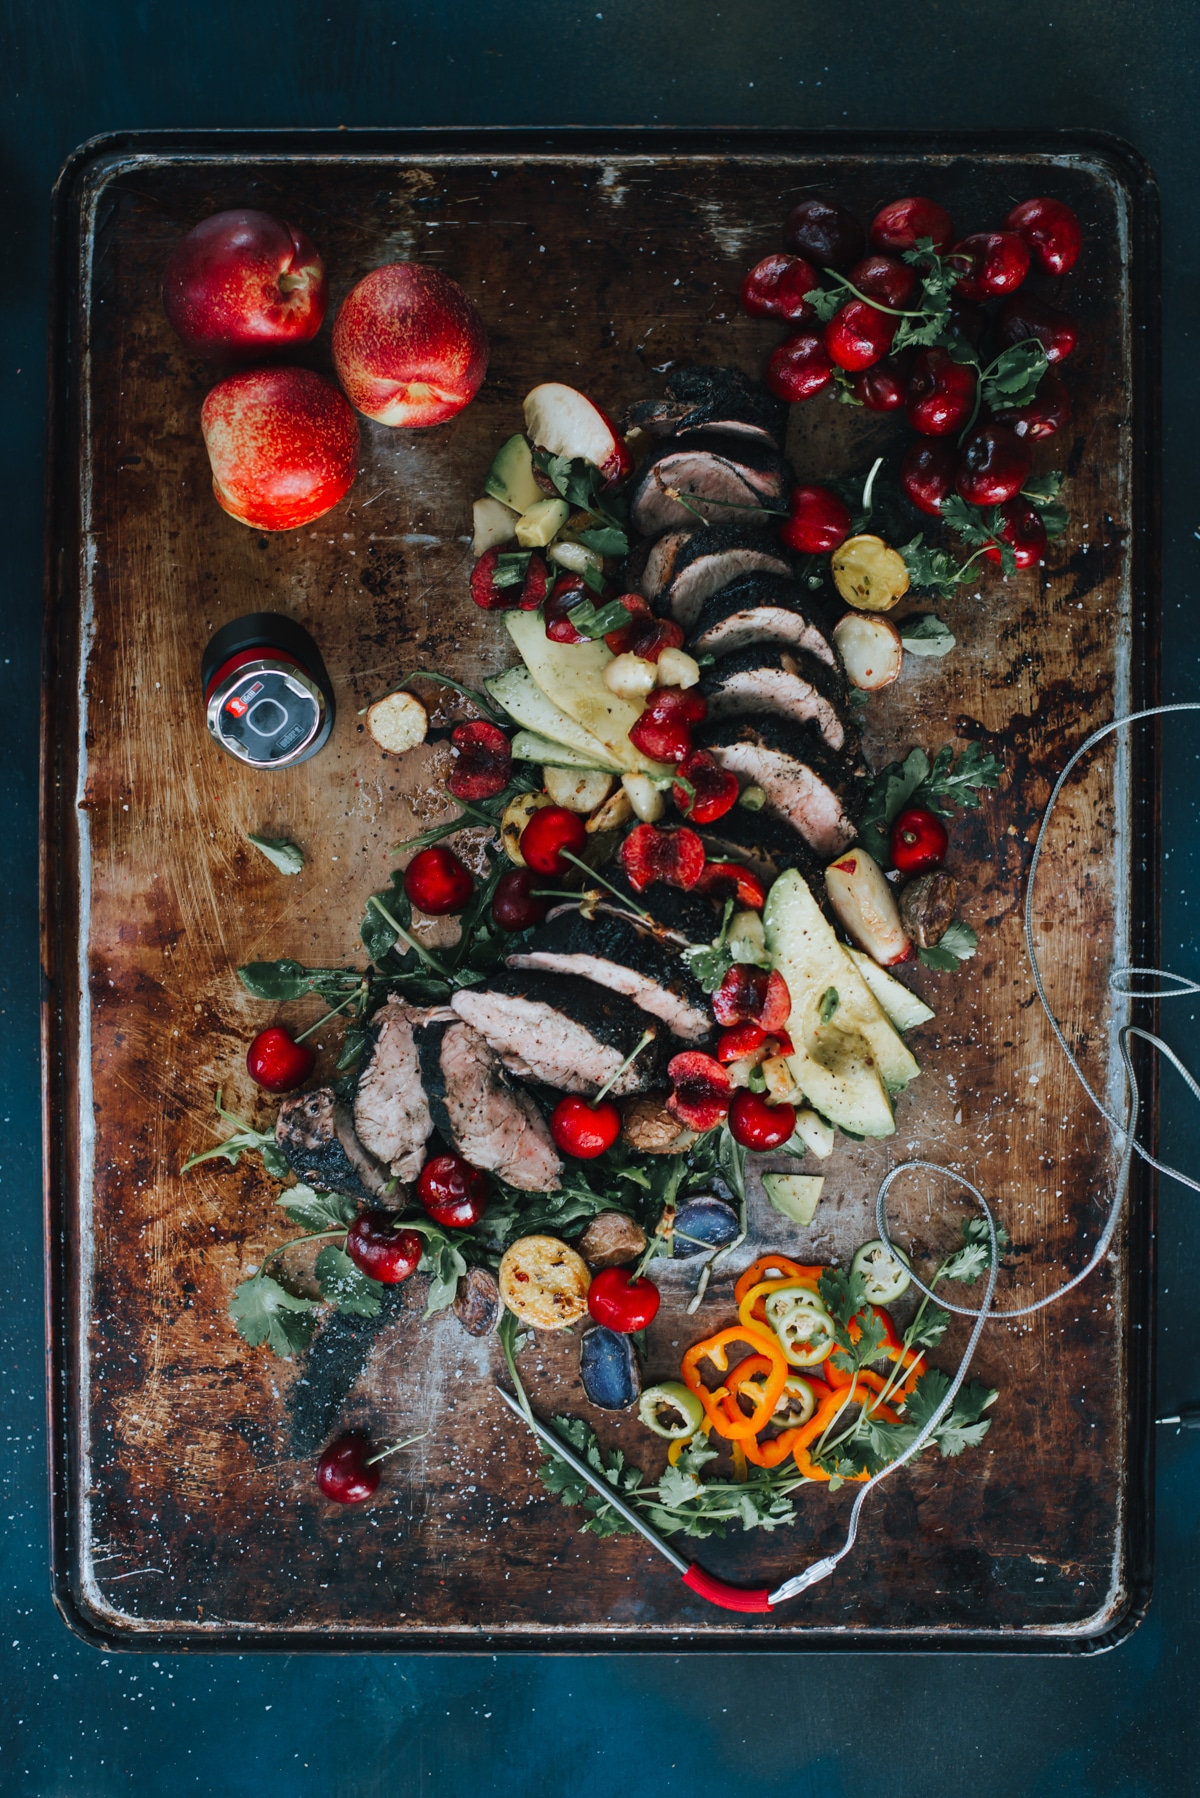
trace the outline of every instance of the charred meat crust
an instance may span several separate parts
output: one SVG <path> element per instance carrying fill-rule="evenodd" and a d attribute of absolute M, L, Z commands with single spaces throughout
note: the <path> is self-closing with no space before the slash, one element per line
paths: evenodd
<path fill-rule="evenodd" d="M 727 814 L 700 833 L 710 862 L 727 860 L 745 864 L 766 881 L 772 881 L 786 869 L 795 868 L 803 875 L 819 899 L 824 895 L 823 862 L 792 827 L 765 810 L 754 812 L 736 804 Z"/>
<path fill-rule="evenodd" d="M 737 523 L 758 531 L 770 525 L 773 513 L 784 510 L 792 479 L 790 467 L 772 446 L 747 439 L 705 432 L 682 442 L 672 440 L 660 447 L 642 467 L 629 495 L 629 514 L 632 527 L 644 535 L 687 526 L 698 516 L 713 523 Z"/>
<path fill-rule="evenodd" d="M 787 427 L 787 407 L 739 369 L 723 366 L 685 364 L 671 371 L 666 380 L 667 398 L 637 403 L 623 418 L 623 429 L 639 428 L 651 435 L 684 435 L 697 431 L 716 429 L 726 433 L 762 439 L 782 447 Z"/>
<path fill-rule="evenodd" d="M 814 731 L 781 718 L 763 717 L 756 719 L 732 719 L 703 726 L 696 739 L 722 765 L 763 788 L 767 796 L 767 808 L 799 832 L 818 856 L 835 856 L 855 840 L 869 789 L 866 767 L 857 759 L 851 761 L 832 755 Z"/>
<path fill-rule="evenodd" d="M 840 661 L 830 639 L 832 626 L 825 607 L 815 603 L 798 584 L 779 575 L 755 572 L 732 581 L 706 601 L 692 629 L 688 646 L 691 654 L 722 656 L 748 647 L 755 642 L 782 642 L 808 652 L 835 669 Z"/>
<path fill-rule="evenodd" d="M 857 732 L 843 712 L 847 696 L 844 676 L 803 650 L 781 645 L 754 645 L 725 656 L 704 674 L 699 689 L 708 707 L 708 719 L 715 721 L 730 717 L 775 715 L 815 729 L 829 749 L 840 753 L 855 744 Z"/>
<path fill-rule="evenodd" d="M 593 1095 L 629 1056 L 646 1030 L 654 1032 L 655 1038 L 613 1086 L 615 1095 L 644 1090 L 658 1080 L 664 1029 L 624 996 L 573 975 L 554 975 L 522 969 L 510 969 L 481 986 L 458 991 L 451 1002 L 455 1011 L 484 1037 L 512 1073 L 564 1091 Z"/>
<path fill-rule="evenodd" d="M 552 919 L 536 933 L 524 951 L 508 958 L 509 967 L 580 976 L 628 997 L 644 1011 L 661 1020 L 676 1035 L 694 1044 L 706 1039 L 714 1027 L 708 998 L 680 955 L 635 925 L 603 912 L 589 921 L 575 908 Z"/>
<path fill-rule="evenodd" d="M 514 1086 L 500 1060 L 480 1034 L 462 1020 L 439 1020 L 416 1030 L 423 1079 L 436 1127 L 445 1140 L 477 1168 L 496 1174 L 521 1191 L 555 1191 L 560 1186 L 562 1165 L 543 1117 L 531 1095 Z"/>
<path fill-rule="evenodd" d="M 336 1192 L 356 1200 L 384 1200 L 395 1187 L 387 1168 L 365 1149 L 355 1134 L 350 1108 L 327 1087 L 284 1099 L 277 1117 L 275 1139 L 297 1177 L 319 1190 Z"/>
<path fill-rule="evenodd" d="M 674 617 L 686 631 L 691 630 L 706 602 L 717 592 L 735 580 L 754 571 L 790 577 L 791 565 L 781 550 L 764 538 L 762 532 L 735 525 L 710 525 L 687 531 L 669 531 L 651 544 L 643 556 L 635 558 L 641 592 L 658 612 Z"/>

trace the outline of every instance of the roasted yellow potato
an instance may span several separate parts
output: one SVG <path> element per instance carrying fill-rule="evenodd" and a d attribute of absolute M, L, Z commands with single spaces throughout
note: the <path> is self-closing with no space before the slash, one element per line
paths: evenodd
<path fill-rule="evenodd" d="M 847 603 L 862 611 L 883 612 L 890 610 L 908 590 L 910 582 L 907 568 L 901 555 L 876 535 L 862 534 L 846 539 L 831 557 L 831 569 L 836 589 Z"/>
<path fill-rule="evenodd" d="M 498 1283 L 503 1302 L 520 1321 L 540 1330 L 563 1329 L 581 1320 L 587 1310 L 587 1296 L 591 1279 L 588 1267 L 576 1251 L 552 1236 L 538 1234 L 521 1238 L 506 1250 L 499 1264 Z"/>

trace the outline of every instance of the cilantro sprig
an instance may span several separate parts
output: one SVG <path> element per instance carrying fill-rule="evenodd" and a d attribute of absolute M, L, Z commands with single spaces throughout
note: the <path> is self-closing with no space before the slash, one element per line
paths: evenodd
<path fill-rule="evenodd" d="M 973 742 L 956 758 L 951 744 L 942 746 L 931 763 L 924 749 L 914 747 L 902 762 L 891 763 L 874 776 L 857 842 L 884 867 L 890 856 L 889 841 L 890 828 L 897 815 L 909 805 L 925 807 L 941 816 L 950 817 L 956 807 L 979 808 L 983 791 L 998 787 L 1004 764 Z"/>

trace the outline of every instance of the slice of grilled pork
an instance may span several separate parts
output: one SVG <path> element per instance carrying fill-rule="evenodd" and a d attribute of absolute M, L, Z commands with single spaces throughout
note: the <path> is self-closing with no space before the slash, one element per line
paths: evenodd
<path fill-rule="evenodd" d="M 581 978 L 511 968 L 485 986 L 459 990 L 450 1002 L 457 1014 L 479 1031 L 513 1074 L 544 1083 L 561 1091 L 595 1094 L 633 1051 L 645 1029 L 659 1034 L 662 1027 L 623 996 Z M 659 1041 L 648 1044 L 612 1088 L 616 1096 L 648 1089 L 656 1082 L 661 1058 Z"/>
<path fill-rule="evenodd" d="M 740 370 L 732 367 L 689 364 L 671 370 L 666 381 L 667 397 L 638 403 L 624 416 L 624 429 L 637 427 L 654 436 L 684 435 L 697 431 L 718 430 L 726 434 L 757 438 L 782 448 L 787 426 L 787 407 Z"/>
<path fill-rule="evenodd" d="M 630 998 L 640 1009 L 663 1022 L 674 1035 L 694 1044 L 707 1038 L 714 1026 L 708 998 L 680 955 L 646 932 L 610 914 L 601 913 L 589 920 L 575 907 L 552 919 L 538 931 L 527 949 L 506 958 L 509 967 L 580 977 Z"/>
<path fill-rule="evenodd" d="M 644 536 L 673 528 L 687 528 L 697 517 L 717 525 L 731 523 L 759 531 L 771 525 L 774 513 L 786 510 L 786 499 L 794 479 L 789 465 L 772 446 L 742 438 L 705 433 L 682 441 L 669 440 L 644 463 L 629 493 L 629 517 L 632 528 Z"/>
<path fill-rule="evenodd" d="M 360 1142 L 372 1155 L 389 1166 L 391 1174 L 406 1183 L 415 1180 L 424 1160 L 425 1144 L 434 1127 L 423 1087 L 413 1027 L 424 1015 L 393 994 L 372 1022 L 373 1042 L 359 1075 L 353 1103 L 354 1128 Z"/>
<path fill-rule="evenodd" d="M 722 656 L 748 647 L 754 643 L 781 643 L 809 652 L 831 668 L 840 666 L 823 618 L 801 586 L 778 575 L 754 572 L 729 583 L 706 601 L 692 629 L 688 647 L 691 654 Z"/>
<path fill-rule="evenodd" d="M 543 1116 L 531 1095 L 514 1085 L 500 1061 L 483 1037 L 468 1024 L 457 1019 L 420 1026 L 415 1034 L 425 1088 L 437 1128 L 467 1161 L 485 1171 L 497 1174 L 509 1184 L 523 1191 L 555 1191 L 561 1184 L 562 1164 Z"/>
<path fill-rule="evenodd" d="M 356 1135 L 349 1106 L 327 1087 L 285 1099 L 280 1107 L 275 1132 L 276 1141 L 299 1178 L 319 1190 L 337 1192 L 357 1200 L 380 1200 L 390 1195 L 394 1185 L 387 1168 L 366 1150 Z"/>
<path fill-rule="evenodd" d="M 693 628 L 706 602 L 723 587 L 753 571 L 789 577 L 792 569 L 784 554 L 760 532 L 736 525 L 711 525 L 685 531 L 667 531 L 642 554 L 635 553 L 631 566 L 636 573 L 638 589 L 660 613 L 674 617 L 687 632 Z"/>
<path fill-rule="evenodd" d="M 798 831 L 819 856 L 833 857 L 855 840 L 867 789 L 866 771 L 859 763 L 846 761 L 829 753 L 814 732 L 780 718 L 764 717 L 756 720 L 732 719 L 702 726 L 696 739 L 719 763 L 765 791 L 768 808 Z"/>
<path fill-rule="evenodd" d="M 705 672 L 699 690 L 707 705 L 709 721 L 746 716 L 778 716 L 815 729 L 829 749 L 840 753 L 854 736 L 853 727 L 846 724 L 841 710 L 846 700 L 846 683 L 842 675 L 806 652 L 779 645 L 754 645 L 725 656 Z"/>

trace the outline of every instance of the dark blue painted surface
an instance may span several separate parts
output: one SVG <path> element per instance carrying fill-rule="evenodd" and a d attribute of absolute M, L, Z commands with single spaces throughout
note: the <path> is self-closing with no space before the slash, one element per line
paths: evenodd
<path fill-rule="evenodd" d="M 665 1661 L 105 1657 L 73 1640 L 50 1607 L 46 1567 L 36 1006 L 36 742 L 47 215 L 50 184 L 67 151 L 90 134 L 121 127 L 617 122 L 1102 127 L 1126 136 L 1150 159 L 1163 187 L 1165 256 L 1164 699 L 1200 697 L 1200 471 L 1196 452 L 1198 251 L 1196 83 L 1200 58 L 1200 9 L 1184 0 L 1044 0 L 989 7 L 970 0 L 864 0 L 846 9 L 797 0 L 602 0 L 583 9 L 558 0 L 475 5 L 296 0 L 8 0 L 0 18 L 0 487 L 3 504 L 0 702 L 5 723 L 0 823 L 0 1203 L 7 1230 L 0 1265 L 0 1400 L 7 1442 L 0 1468 L 0 1791 L 8 1798 L 197 1792 L 231 1798 L 398 1798 L 435 1789 L 463 1798 L 487 1794 L 787 1794 L 789 1798 L 842 1798 L 851 1792 L 1021 1798 L 1172 1798 L 1200 1790 L 1196 1673 L 1200 1644 L 1199 1437 L 1160 1432 L 1156 1593 L 1147 1623 L 1116 1653 L 1094 1660 L 902 1658 Z M 1166 1189 L 1160 1206 L 1160 1408 L 1200 1394 L 1200 1213 L 1183 1191 Z M 1166 728 L 1164 933 L 1167 965 L 1196 974 L 1198 736 Z M 1163 1096 L 1163 1146 L 1174 1161 L 1197 1167 L 1200 1132 L 1173 1084 Z M 1195 1063 L 1195 1005 L 1182 1001 L 1166 1028 Z"/>

